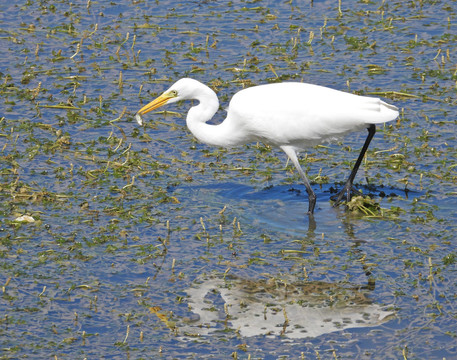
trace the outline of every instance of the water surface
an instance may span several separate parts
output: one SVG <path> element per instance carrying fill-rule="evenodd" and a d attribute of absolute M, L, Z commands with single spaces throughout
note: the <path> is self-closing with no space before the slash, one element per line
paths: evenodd
<path fill-rule="evenodd" d="M 18 1 L 0 4 L 0 214 L 0 255 L 2 295 L 0 302 L 0 340 L 3 358 L 101 358 L 105 359 L 188 358 L 224 359 L 233 357 L 259 359 L 399 359 L 449 359 L 457 357 L 455 224 L 456 217 L 456 16 L 456 1 L 341 1 L 307 1 L 177 2 L 165 1 L 57 2 Z M 213 86 L 220 98 L 221 108 L 214 121 L 222 121 L 231 95 L 247 86 L 277 81 L 305 81 L 359 94 L 379 96 L 401 108 L 400 120 L 379 128 L 356 180 L 361 191 L 372 194 L 383 210 L 374 217 L 333 207 L 328 197 L 346 180 L 366 133 L 348 135 L 341 143 L 312 148 L 301 158 L 318 198 L 314 222 L 306 216 L 307 198 L 299 177 L 282 152 L 256 143 L 228 151 L 199 144 L 185 128 L 184 118 L 190 104 L 178 104 L 148 115 L 145 127 L 138 127 L 132 116 L 144 104 L 185 75 Z M 261 313 L 263 305 L 270 323 L 250 322 L 249 317 Z M 322 312 L 327 309 L 324 318 L 315 317 L 308 329 L 301 318 Z M 35 222 L 18 221 L 25 215 Z"/>

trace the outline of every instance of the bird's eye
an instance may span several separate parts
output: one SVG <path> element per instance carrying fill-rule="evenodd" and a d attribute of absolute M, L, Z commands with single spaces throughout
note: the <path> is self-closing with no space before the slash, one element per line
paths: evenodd
<path fill-rule="evenodd" d="M 178 96 L 178 92 L 175 90 L 171 90 L 169 93 L 169 95 L 173 97 L 177 97 Z"/>

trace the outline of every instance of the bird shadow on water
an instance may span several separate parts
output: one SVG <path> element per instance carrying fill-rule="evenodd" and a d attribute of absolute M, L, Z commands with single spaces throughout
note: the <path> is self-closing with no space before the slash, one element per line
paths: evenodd
<path fill-rule="evenodd" d="M 265 225 L 272 230 L 299 233 L 312 235 L 319 225 L 319 232 L 335 230 L 341 230 L 342 221 L 350 227 L 351 217 L 347 216 L 347 212 L 344 205 L 334 208 L 329 198 L 343 186 L 339 184 L 325 184 L 313 185 L 317 198 L 317 203 L 314 215 L 310 216 L 306 213 L 308 206 L 308 197 L 305 186 L 301 184 L 269 186 L 260 189 L 256 187 L 238 183 L 226 182 L 201 186 L 193 187 L 196 191 L 212 191 L 217 198 L 218 202 L 222 200 L 228 207 L 237 208 L 238 217 L 251 224 L 260 226 Z M 359 185 L 355 186 L 364 193 L 363 194 L 380 202 L 382 207 L 384 198 L 408 197 L 408 190 L 391 187 L 368 185 Z"/>

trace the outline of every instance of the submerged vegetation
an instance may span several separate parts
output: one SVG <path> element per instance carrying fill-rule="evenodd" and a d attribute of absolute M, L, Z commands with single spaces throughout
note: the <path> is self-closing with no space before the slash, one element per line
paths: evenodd
<path fill-rule="evenodd" d="M 0 334 L 1 358 L 148 358 L 161 355 L 170 358 L 381 358 L 455 358 L 456 253 L 455 249 L 456 193 L 457 46 L 455 1 L 292 1 L 192 2 L 148 1 L 64 2 L 28 1 L 0 4 L 0 41 L 3 55 L 0 59 Z M 178 104 L 169 111 L 152 113 L 142 129 L 132 119 L 136 109 L 185 75 L 209 84 L 222 99 L 218 122 L 233 93 L 244 87 L 274 81 L 306 81 L 368 96 L 382 97 L 402 108 L 399 120 L 379 128 L 355 181 L 363 193 L 371 197 L 354 198 L 347 208 L 333 209 L 329 198 L 348 175 L 366 134 L 353 134 L 337 143 L 312 147 L 301 159 L 319 199 L 314 222 L 305 216 L 307 198 L 299 176 L 281 153 L 260 143 L 234 149 L 213 149 L 197 142 L 187 131 L 184 119 L 188 104 Z M 265 279 L 275 279 L 274 284 L 324 283 L 335 289 L 369 288 L 369 304 L 386 306 L 396 319 L 372 328 L 352 330 L 342 326 L 340 331 L 286 343 L 279 338 L 249 337 L 234 327 L 229 304 L 222 305 L 232 284 L 269 284 Z M 204 275 L 226 281 L 206 296 L 220 316 L 209 325 L 218 330 L 207 336 L 195 334 L 191 340 L 179 338 L 197 320 L 188 305 L 189 289 L 198 288 Z M 287 337 L 286 307 L 298 298 L 267 310 L 286 314 L 282 336 Z M 326 292 L 318 298 L 330 304 L 336 295 Z M 300 293 L 299 304 L 308 300 Z"/>

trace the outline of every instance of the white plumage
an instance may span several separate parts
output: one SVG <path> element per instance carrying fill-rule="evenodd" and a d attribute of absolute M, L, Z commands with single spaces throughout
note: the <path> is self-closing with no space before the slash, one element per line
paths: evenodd
<path fill-rule="evenodd" d="M 142 115 L 163 105 L 181 100 L 198 100 L 199 104 L 189 110 L 186 120 L 188 128 L 199 141 L 213 146 L 231 147 L 256 141 L 280 148 L 287 154 L 303 178 L 309 197 L 309 214 L 313 213 L 315 205 L 315 195 L 298 161 L 297 153 L 311 146 L 339 138 L 347 133 L 368 128 L 369 134 L 358 159 L 345 186 L 336 198 L 335 206 L 346 196 L 347 201 L 351 199 L 352 184 L 356 173 L 375 131 L 375 124 L 388 122 L 398 117 L 398 108 L 375 98 L 355 95 L 316 85 L 293 82 L 267 84 L 244 89 L 235 94 L 230 102 L 226 119 L 218 125 L 207 124 L 219 108 L 219 102 L 216 93 L 205 85 L 193 79 L 185 78 L 178 81 L 160 96 L 140 109 L 135 116 L 138 123 L 142 125 Z"/>

